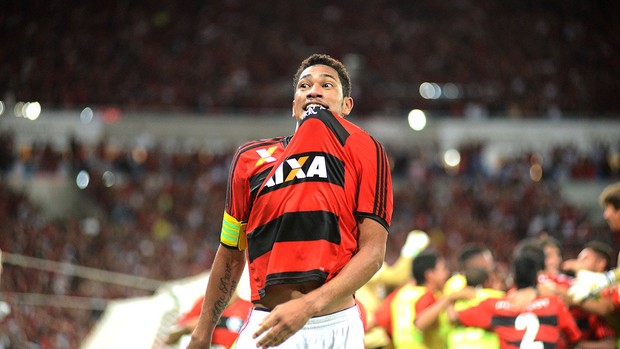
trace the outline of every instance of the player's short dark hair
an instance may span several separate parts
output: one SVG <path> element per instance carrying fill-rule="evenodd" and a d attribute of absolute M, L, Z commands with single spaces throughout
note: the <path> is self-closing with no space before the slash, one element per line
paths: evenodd
<path fill-rule="evenodd" d="M 426 281 L 425 273 L 429 270 L 435 268 L 440 257 L 436 251 L 432 249 L 426 249 L 418 254 L 413 260 L 412 265 L 412 270 L 413 276 L 415 280 L 418 285 L 423 285 Z"/>
<path fill-rule="evenodd" d="M 541 269 L 539 267 L 540 263 L 538 255 L 531 250 L 527 250 L 519 254 L 513 261 L 513 278 L 516 289 L 521 289 L 529 287 L 536 287 L 538 280 L 538 273 Z"/>
<path fill-rule="evenodd" d="M 338 60 L 326 54 L 314 54 L 303 60 L 294 76 L 293 83 L 294 91 L 302 73 L 308 67 L 316 65 L 325 65 L 334 69 L 338 74 L 342 87 L 343 97 L 350 97 L 352 86 L 350 77 L 344 65 Z"/>
<path fill-rule="evenodd" d="M 546 233 L 544 233 L 538 237 L 538 241 L 540 245 L 543 249 L 548 246 L 557 247 L 561 252 L 562 248 L 560 241 L 552 236 Z"/>
<path fill-rule="evenodd" d="M 487 270 L 483 268 L 477 267 L 470 267 L 465 269 L 464 273 L 466 280 L 467 285 L 473 287 L 482 286 L 486 283 L 490 276 Z"/>
<path fill-rule="evenodd" d="M 537 272 L 545 269 L 545 261 L 546 257 L 544 251 L 539 242 L 537 238 L 525 238 L 519 242 L 513 251 L 513 261 L 525 254 L 527 254 L 529 258 L 533 259 L 536 263 L 535 267 Z"/>
<path fill-rule="evenodd" d="M 487 247 L 476 243 L 469 243 L 464 246 L 460 249 L 458 256 L 458 260 L 459 268 L 462 270 L 466 269 L 468 261 L 477 256 L 481 255 L 487 251 L 491 251 Z"/>
<path fill-rule="evenodd" d="M 599 201 L 602 206 L 609 204 L 611 204 L 616 210 L 620 210 L 620 181 L 619 183 L 615 183 L 608 186 L 603 190 L 599 197 Z"/>
<path fill-rule="evenodd" d="M 605 270 L 610 269 L 612 264 L 612 256 L 613 252 L 611 247 L 607 244 L 603 243 L 604 242 L 594 240 L 589 242 L 584 245 L 584 249 L 588 248 L 606 261 Z"/>

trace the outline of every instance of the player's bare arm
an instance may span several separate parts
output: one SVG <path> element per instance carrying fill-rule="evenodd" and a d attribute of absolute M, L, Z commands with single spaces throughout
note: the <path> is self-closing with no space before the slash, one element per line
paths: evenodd
<path fill-rule="evenodd" d="M 187 349 L 210 348 L 211 338 L 214 330 L 223 312 L 234 293 L 244 269 L 245 263 L 245 256 L 243 251 L 241 251 L 220 246 L 218 250 L 212 267 L 206 292 L 198 324 L 192 335 L 192 339 Z"/>

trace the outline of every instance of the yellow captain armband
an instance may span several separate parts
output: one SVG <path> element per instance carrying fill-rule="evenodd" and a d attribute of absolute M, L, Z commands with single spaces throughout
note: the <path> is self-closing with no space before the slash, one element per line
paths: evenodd
<path fill-rule="evenodd" d="M 220 240 L 223 245 L 230 247 L 236 248 L 240 250 L 245 250 L 247 245 L 247 239 L 245 233 L 247 223 L 238 221 L 233 217 L 226 212 L 224 214 L 221 232 Z"/>

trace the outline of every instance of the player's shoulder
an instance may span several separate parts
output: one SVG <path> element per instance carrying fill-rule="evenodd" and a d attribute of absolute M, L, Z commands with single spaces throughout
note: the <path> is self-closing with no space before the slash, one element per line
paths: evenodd
<path fill-rule="evenodd" d="M 242 144 L 238 147 L 238 151 L 243 152 L 259 147 L 270 146 L 283 144 L 292 136 L 280 136 L 269 138 L 264 138 L 247 141 Z"/>
<path fill-rule="evenodd" d="M 348 119 L 343 119 L 343 126 L 347 131 L 350 135 L 350 139 L 355 140 L 352 144 L 360 145 L 368 147 L 371 149 L 375 149 L 383 151 L 385 146 L 380 141 L 364 128 L 356 123 Z"/>
<path fill-rule="evenodd" d="M 257 170 L 271 163 L 275 162 L 277 158 L 284 150 L 290 139 L 290 136 L 281 136 L 271 138 L 259 139 L 246 142 L 237 148 L 232 160 L 231 167 L 236 171 L 249 171 L 250 169 Z"/>
<path fill-rule="evenodd" d="M 555 295 L 542 295 L 536 298 L 529 306 L 530 309 L 535 312 L 539 310 L 543 311 L 548 310 L 554 311 L 561 310 L 568 307 L 567 306 L 563 299 L 559 295 Z"/>
<path fill-rule="evenodd" d="M 235 155 L 236 158 L 249 156 L 250 157 L 260 157 L 262 152 L 260 149 L 265 149 L 269 152 L 273 152 L 277 149 L 284 149 L 286 145 L 292 136 L 278 136 L 278 137 L 258 139 L 245 142 L 237 148 Z"/>

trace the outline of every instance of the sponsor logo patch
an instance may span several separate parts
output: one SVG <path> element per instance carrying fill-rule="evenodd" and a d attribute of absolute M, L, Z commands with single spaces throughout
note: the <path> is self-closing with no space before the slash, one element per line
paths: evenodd
<path fill-rule="evenodd" d="M 262 192 L 268 192 L 289 185 L 306 182 L 327 182 L 344 187 L 344 163 L 339 159 L 330 154 L 322 153 L 305 153 L 292 156 L 283 161 L 275 171 L 272 177 L 268 179 Z"/>
<path fill-rule="evenodd" d="M 256 150 L 256 152 L 261 158 L 256 162 L 255 167 L 257 167 L 263 164 L 264 163 L 270 163 L 276 161 L 276 158 L 272 156 L 275 151 L 277 148 L 277 146 L 274 146 L 267 149 L 263 148 L 259 149 Z"/>

